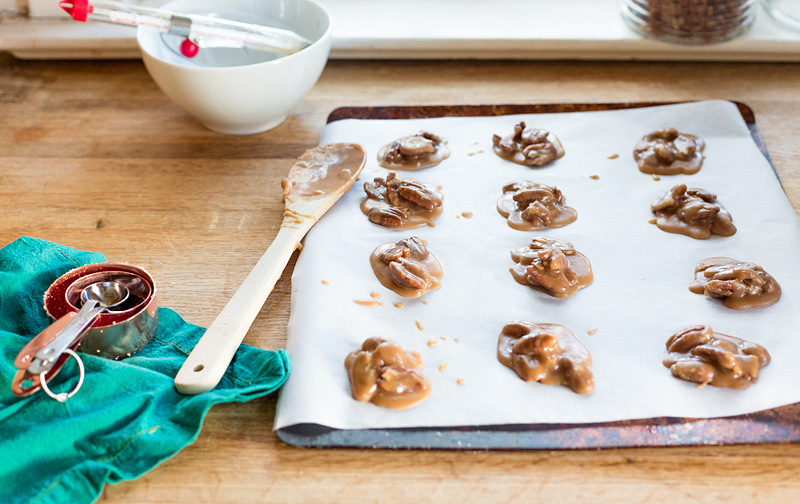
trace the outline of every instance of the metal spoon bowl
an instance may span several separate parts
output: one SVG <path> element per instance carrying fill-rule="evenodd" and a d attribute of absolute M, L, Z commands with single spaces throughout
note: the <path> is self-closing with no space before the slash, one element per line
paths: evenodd
<path fill-rule="evenodd" d="M 118 282 L 108 281 L 92 283 L 81 291 L 81 299 L 84 305 L 88 300 L 93 300 L 97 301 L 98 305 L 106 309 L 110 309 L 118 306 L 125 302 L 130 294 L 129 289 L 124 285 Z"/>

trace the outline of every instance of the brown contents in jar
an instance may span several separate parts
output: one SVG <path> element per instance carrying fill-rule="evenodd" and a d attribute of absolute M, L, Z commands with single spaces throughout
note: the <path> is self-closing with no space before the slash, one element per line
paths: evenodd
<path fill-rule="evenodd" d="M 573 208 L 566 206 L 565 198 L 558 188 L 529 181 L 522 181 L 505 185 L 502 189 L 503 193 L 496 206 L 498 212 L 506 218 L 509 226 L 519 230 L 537 230 L 543 227 L 556 228 L 562 227 L 573 222 L 577 219 L 577 213 Z"/>
<path fill-rule="evenodd" d="M 633 156 L 641 172 L 660 175 L 693 174 L 699 171 L 703 162 L 702 152 L 705 146 L 703 139 L 691 134 L 678 132 L 675 128 L 668 128 L 654 131 L 646 135 L 638 141 L 634 149 Z"/>
<path fill-rule="evenodd" d="M 731 215 L 727 211 L 717 200 L 716 195 L 702 189 L 696 188 L 687 189 L 686 184 L 679 184 L 664 193 L 651 204 L 651 209 L 656 215 L 656 225 L 663 231 L 686 235 L 696 239 L 707 239 L 713 234 L 727 237 L 736 233 L 737 229 L 732 223 Z"/>
<path fill-rule="evenodd" d="M 706 44 L 723 42 L 741 34 L 751 25 L 756 7 L 755 2 L 743 0 L 650 0 L 646 1 L 628 0 L 624 7 L 626 21 L 636 30 L 662 40 L 688 44 Z"/>
<path fill-rule="evenodd" d="M 390 289 L 400 295 L 409 298 L 415 298 L 423 295 L 427 290 L 439 288 L 443 272 L 441 265 L 434 255 L 430 253 L 421 239 L 417 237 L 412 237 L 394 243 L 390 242 L 379 245 L 370 256 L 370 263 L 375 274 L 383 286 Z"/>
<path fill-rule="evenodd" d="M 378 153 L 378 164 L 386 169 L 405 170 L 414 170 L 434 166 L 449 157 L 450 153 L 446 140 L 429 132 L 421 131 L 420 133 L 400 138 L 382 147 Z"/>
<path fill-rule="evenodd" d="M 498 135 L 493 135 L 493 149 L 498 156 L 509 161 L 528 166 L 542 166 L 564 156 L 564 150 L 559 140 L 555 134 L 543 129 L 527 128 L 525 122 L 521 122 L 514 126 L 514 133 L 502 138 Z"/>
<path fill-rule="evenodd" d="M 592 283 L 593 277 L 591 265 L 587 257 L 575 250 L 572 244 L 565 241 L 543 237 L 535 237 L 531 244 L 511 251 L 512 260 L 516 263 L 510 270 L 513 277 L 518 283 L 529 285 L 557 298 L 568 298 L 576 292 Z"/>
<path fill-rule="evenodd" d="M 435 185 L 423 183 L 412 179 L 403 179 L 397 178 L 395 172 L 390 172 L 385 179 L 380 177 L 375 178 L 373 182 L 365 182 L 364 187 L 367 197 L 361 204 L 360 208 L 370 221 L 381 226 L 397 229 L 405 229 L 414 228 L 426 225 L 433 227 L 435 219 L 439 217 L 443 210 L 443 197 Z"/>
<path fill-rule="evenodd" d="M 777 281 L 759 265 L 725 257 L 713 257 L 702 260 L 695 268 L 695 279 L 689 286 L 690 291 L 697 294 L 704 294 L 711 297 L 723 299 L 723 303 L 726 307 L 737 310 L 771 305 L 780 299 L 781 289 Z"/>
<path fill-rule="evenodd" d="M 760 369 L 770 363 L 770 356 L 766 349 L 759 345 L 738 338 L 715 332 L 708 325 L 698 325 L 681 330 L 671 336 L 665 344 L 669 353 L 663 360 L 664 366 L 670 368 L 672 376 L 704 386 L 708 384 L 719 387 L 738 389 L 746 388 L 757 381 Z"/>
<path fill-rule="evenodd" d="M 394 409 L 404 409 L 413 407 L 424 401 L 429 395 L 431 388 L 430 380 L 417 370 L 422 369 L 423 365 L 420 354 L 416 352 L 408 353 L 399 345 L 393 341 L 377 337 L 373 337 L 364 341 L 361 349 L 350 352 L 345 361 L 353 398 L 360 401 L 370 401 L 379 406 Z"/>
<path fill-rule="evenodd" d="M 525 321 L 515 321 L 503 327 L 498 340 L 497 357 L 500 362 L 514 371 L 525 381 L 536 381 L 549 385 L 563 385 L 580 394 L 592 393 L 594 387 L 593 374 L 591 370 L 592 359 L 588 350 L 569 329 L 561 325 L 548 323 L 536 324 Z"/>

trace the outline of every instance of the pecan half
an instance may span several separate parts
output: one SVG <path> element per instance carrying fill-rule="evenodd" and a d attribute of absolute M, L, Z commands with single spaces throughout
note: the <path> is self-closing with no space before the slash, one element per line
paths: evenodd
<path fill-rule="evenodd" d="M 436 147 L 433 141 L 423 135 L 415 135 L 413 136 L 405 137 L 396 142 L 397 151 L 403 156 L 418 156 L 435 152 Z"/>
<path fill-rule="evenodd" d="M 390 172 L 387 176 L 385 184 L 386 190 L 386 200 L 390 205 L 398 207 L 402 205 L 398 192 L 400 185 L 403 181 L 396 178 L 396 174 L 394 172 Z"/>
<path fill-rule="evenodd" d="M 514 126 L 514 132 L 511 138 L 515 143 L 522 143 L 522 136 L 526 126 L 525 122 L 522 121 Z"/>
<path fill-rule="evenodd" d="M 526 207 L 520 214 L 523 219 L 529 222 L 537 220 L 541 222 L 545 227 L 552 222 L 552 212 L 543 201 L 534 201 L 529 204 Z"/>
<path fill-rule="evenodd" d="M 715 203 L 717 200 L 716 194 L 710 192 L 700 188 L 692 188 L 688 189 L 684 189 L 687 196 L 693 196 L 701 199 L 704 201 L 711 203 Z M 685 184 L 681 184 L 684 188 L 685 188 Z"/>
<path fill-rule="evenodd" d="M 554 248 L 559 250 L 568 256 L 576 253 L 574 246 L 569 242 L 563 241 L 542 236 L 533 238 L 529 248 L 534 251 L 544 250 Z"/>
<path fill-rule="evenodd" d="M 522 130 L 519 136 L 522 143 L 526 145 L 541 144 L 547 142 L 547 138 L 550 133 L 549 131 L 543 129 L 525 128 L 525 123 L 521 121 L 520 125 Z"/>
<path fill-rule="evenodd" d="M 374 223 L 386 227 L 400 227 L 404 226 L 409 215 L 408 212 L 401 208 L 387 207 L 376 207 L 369 210 L 368 217 L 369 220 Z"/>
<path fill-rule="evenodd" d="M 382 200 L 386 199 L 386 183 L 385 179 L 381 178 L 375 178 L 373 182 L 364 182 L 364 189 L 368 197 L 377 200 Z"/>
<path fill-rule="evenodd" d="M 686 201 L 680 209 L 675 213 L 678 217 L 683 219 L 686 223 L 696 223 L 699 221 L 709 221 L 709 227 L 710 225 L 710 220 L 714 218 L 720 211 L 720 206 L 706 202 L 698 198 L 690 201 Z"/>
<path fill-rule="evenodd" d="M 567 259 L 565 253 L 561 250 L 552 246 L 552 248 L 539 249 L 538 256 L 545 268 L 553 271 L 554 272 L 560 272 L 566 268 L 567 264 Z"/>
<path fill-rule="evenodd" d="M 528 205 L 537 201 L 541 203 L 557 202 L 561 202 L 562 196 L 561 191 L 554 187 L 547 186 L 543 184 L 539 184 L 526 182 L 512 184 L 512 189 L 514 192 L 512 199 L 517 203 L 520 208 L 524 208 Z M 508 190 L 504 186 L 504 192 Z"/>
<path fill-rule="evenodd" d="M 565 384 L 574 391 L 581 393 L 587 393 L 592 391 L 594 385 L 593 374 L 589 366 L 584 362 L 571 357 L 562 355 L 559 360 L 559 368 L 564 378 Z"/>
<path fill-rule="evenodd" d="M 522 150 L 522 153 L 525 158 L 525 163 L 529 165 L 540 166 L 544 165 L 553 161 L 556 159 L 557 153 L 555 146 L 551 143 L 538 143 L 529 145 Z"/>
<path fill-rule="evenodd" d="M 707 343 L 711 339 L 713 332 L 710 326 L 698 325 L 700 326 L 693 326 L 677 332 L 668 339 L 667 344 L 667 348 L 669 352 L 687 352 L 699 345 Z"/>
<path fill-rule="evenodd" d="M 707 361 L 715 364 L 722 368 L 732 370 L 736 367 L 736 361 L 732 352 L 719 347 L 708 344 L 703 344 L 695 347 L 691 350 L 691 354 L 703 358 Z"/>
<path fill-rule="evenodd" d="M 493 138 L 493 146 L 497 149 L 509 156 L 513 156 L 518 150 L 517 146 L 512 139 L 504 139 L 500 136 L 494 133 Z"/>
<path fill-rule="evenodd" d="M 653 131 L 650 135 L 654 138 L 666 141 L 671 142 L 677 139 L 679 134 L 678 130 L 673 127 L 671 128 L 664 128 Z"/>
<path fill-rule="evenodd" d="M 705 289 L 709 295 L 713 297 L 724 298 L 733 296 L 740 297 L 744 296 L 746 291 L 746 286 L 742 282 L 735 280 L 719 280 L 716 279 L 708 281 L 705 285 Z"/>
<path fill-rule="evenodd" d="M 706 362 L 696 361 L 679 361 L 669 367 L 674 376 L 683 380 L 704 385 L 710 383 L 714 376 L 714 366 Z"/>
<path fill-rule="evenodd" d="M 512 351 L 517 354 L 527 354 L 539 356 L 539 355 L 548 354 L 559 352 L 558 339 L 555 335 L 544 332 L 536 334 L 522 337 L 515 342 L 512 347 Z"/>
<path fill-rule="evenodd" d="M 675 150 L 668 145 L 664 143 L 659 143 L 654 146 L 654 150 L 655 154 L 661 163 L 666 164 L 670 164 L 676 160 L 676 154 Z"/>
<path fill-rule="evenodd" d="M 685 197 L 687 190 L 687 186 L 684 184 L 679 184 L 670 189 L 656 199 L 651 205 L 651 211 L 656 212 L 671 209 L 677 209 L 680 205 L 681 200 Z"/>
<path fill-rule="evenodd" d="M 411 289 L 424 290 L 428 288 L 431 282 L 431 277 L 423 267 L 417 263 L 412 262 L 406 259 L 399 259 L 388 263 L 388 266 L 393 282 L 399 286 Z"/>
<path fill-rule="evenodd" d="M 393 246 L 381 252 L 377 255 L 383 262 L 387 263 L 407 258 L 410 254 L 411 250 L 406 240 L 402 240 Z"/>
<path fill-rule="evenodd" d="M 503 333 L 515 338 L 520 338 L 531 333 L 531 327 L 523 323 L 514 322 L 506 325 L 503 329 Z"/>
<path fill-rule="evenodd" d="M 422 183 L 412 180 L 407 180 L 402 182 L 398 188 L 397 193 L 399 197 L 418 206 L 431 210 L 442 206 L 443 201 L 439 194 Z"/>

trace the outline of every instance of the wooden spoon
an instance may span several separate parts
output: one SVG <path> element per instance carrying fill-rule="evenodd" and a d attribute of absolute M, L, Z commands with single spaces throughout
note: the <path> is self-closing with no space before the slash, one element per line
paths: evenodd
<path fill-rule="evenodd" d="M 197 394 L 212 390 L 220 381 L 235 353 L 295 250 L 301 247 L 300 241 L 322 215 L 352 186 L 366 162 L 366 153 L 360 145 L 340 143 L 319 146 L 309 150 L 297 159 L 282 182 L 285 206 L 284 217 L 277 236 L 242 284 L 198 342 L 177 374 L 175 380 L 175 385 L 178 391 L 185 394 Z"/>

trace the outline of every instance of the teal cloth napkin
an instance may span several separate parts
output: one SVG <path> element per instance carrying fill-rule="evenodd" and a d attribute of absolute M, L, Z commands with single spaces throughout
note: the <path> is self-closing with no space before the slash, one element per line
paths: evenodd
<path fill-rule="evenodd" d="M 182 395 L 175 390 L 172 379 L 205 329 L 185 322 L 175 311 L 159 308 L 159 325 L 156 335 L 143 350 L 124 360 L 117 361 L 81 354 L 86 370 L 85 382 L 79 392 L 65 403 L 59 403 L 41 391 L 20 399 L 11 393 L 11 381 L 16 371 L 14 359 L 23 346 L 52 322 L 42 307 L 43 293 L 52 282 L 69 270 L 85 264 L 106 261 L 102 254 L 81 251 L 38 239 L 23 237 L 0 249 L 0 503 L 88 503 L 98 499 L 105 483 L 114 483 L 139 477 L 195 440 L 206 414 L 212 405 L 225 402 L 242 402 L 274 392 L 284 383 L 289 371 L 289 361 L 285 351 L 272 352 L 241 345 L 220 384 L 212 392 L 196 395 Z M 74 360 L 70 359 L 52 384 L 59 391 L 70 390 L 77 384 L 78 375 Z"/>

